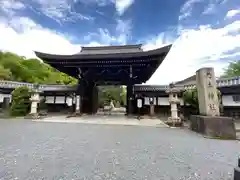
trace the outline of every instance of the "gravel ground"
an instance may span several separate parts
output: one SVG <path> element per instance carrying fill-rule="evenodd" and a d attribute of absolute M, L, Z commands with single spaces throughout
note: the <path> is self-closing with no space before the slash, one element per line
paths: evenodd
<path fill-rule="evenodd" d="M 99 125 L 52 123 L 34 122 L 23 120 L 0 120 L 0 179 L 43 180 L 47 179 L 86 180 L 161 180 L 233 180 L 233 170 L 236 165 L 238 156 L 240 156 L 240 141 L 229 141 L 206 139 L 199 135 L 184 129 L 177 129 L 146 127 L 124 126 Z"/>

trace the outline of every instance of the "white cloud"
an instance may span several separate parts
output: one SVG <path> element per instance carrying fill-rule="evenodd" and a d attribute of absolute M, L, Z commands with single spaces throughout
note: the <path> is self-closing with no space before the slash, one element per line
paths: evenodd
<path fill-rule="evenodd" d="M 75 45 L 70 43 L 63 34 L 57 33 L 49 29 L 44 28 L 36 23 L 30 19 L 25 17 L 19 18 L 19 16 L 16 20 L 14 17 L 10 23 L 5 23 L 4 21 L 0 22 L 0 34 L 4 34 L 4 36 L 1 36 L 0 46 L 0 50 L 13 52 L 19 54 L 17 55 L 25 56 L 29 58 L 35 57 L 34 50 L 50 53 L 57 54 L 73 54 L 79 52 L 80 48 L 80 45 Z M 21 31 L 16 30 L 13 26 L 20 27 Z"/>
<path fill-rule="evenodd" d="M 126 44 L 127 42 L 131 37 L 131 29 L 132 27 L 131 20 L 124 20 L 118 19 L 117 22 L 116 30 L 118 42 L 121 44 Z"/>
<path fill-rule="evenodd" d="M 219 8 L 226 3 L 227 3 L 228 0 L 207 0 L 208 2 L 208 3 L 203 12 L 203 14 L 211 14 L 216 13 Z M 205 2 L 204 0 L 203 2 Z"/>
<path fill-rule="evenodd" d="M 198 8 L 198 4 L 204 5 L 206 6 L 203 11 L 202 14 L 212 14 L 216 12 L 220 7 L 220 6 L 224 5 L 227 1 L 228 0 L 187 0 L 183 5 L 180 10 L 179 21 L 180 21 L 192 16 L 195 9 L 196 8 Z"/>
<path fill-rule="evenodd" d="M 43 13 L 43 14 L 61 24 L 63 22 L 70 21 L 74 21 L 78 19 L 85 20 L 93 20 L 93 18 L 91 16 L 85 15 L 75 11 L 74 8 L 75 2 L 71 0 L 50 0 L 52 1 L 46 0 L 30 0 L 34 3 L 38 5 L 33 7 L 32 7 L 35 11 L 39 11 Z"/>
<path fill-rule="evenodd" d="M 216 12 L 217 8 L 217 5 L 214 3 L 210 3 L 205 9 L 203 12 L 203 14 L 214 14 L 212 13 Z"/>
<path fill-rule="evenodd" d="M 174 42 L 171 50 L 166 58 L 158 69 L 148 83 L 151 84 L 168 84 L 169 82 L 181 80 L 190 76 L 194 74 L 196 70 L 202 67 L 210 66 L 215 68 L 216 74 L 219 76 L 222 72 L 223 68 L 227 65 L 228 61 L 218 61 L 222 58 L 231 58 L 234 56 L 227 53 L 230 51 L 240 47 L 240 34 L 233 35 L 235 31 L 235 33 L 240 32 L 240 27 L 239 25 L 240 21 L 236 21 L 232 23 L 221 28 L 215 29 L 208 26 L 202 26 L 198 29 L 186 29 L 180 32 L 180 37 Z M 152 40 L 151 42 L 147 43 L 145 47 L 158 48 L 164 44 L 162 40 L 164 36 L 159 36 L 155 41 L 155 45 Z"/>
<path fill-rule="evenodd" d="M 142 49 L 143 47 L 144 51 L 155 49 L 159 47 L 167 45 L 172 44 L 173 40 L 172 38 L 165 35 L 165 33 L 161 33 L 157 36 L 158 37 L 152 38 L 149 40 L 148 40 L 146 44 L 143 44 Z"/>
<path fill-rule="evenodd" d="M 186 1 L 183 5 L 180 10 L 180 13 L 179 20 L 182 20 L 190 16 L 191 16 L 193 9 L 194 5 L 198 3 L 202 2 L 202 0 L 190 0 Z"/>
<path fill-rule="evenodd" d="M 1 0 L 0 3 L 0 11 L 2 10 L 4 12 L 9 16 L 14 15 L 17 10 L 21 10 L 25 9 L 25 5 L 22 3 L 18 1 L 14 0 Z"/>
<path fill-rule="evenodd" d="M 86 0 L 88 1 L 84 0 L 74 0 L 77 1 L 81 1 L 82 3 L 89 4 L 97 4 L 99 6 L 105 6 L 113 3 L 114 5 L 115 3 L 115 8 L 119 16 L 123 15 L 126 10 L 134 3 L 134 0 Z"/>
<path fill-rule="evenodd" d="M 134 2 L 134 0 L 115 0 L 115 6 L 118 13 L 120 15 L 124 14 L 124 13 Z"/>
<path fill-rule="evenodd" d="M 97 32 L 91 33 L 84 39 L 89 43 L 81 44 L 73 44 L 68 40 L 68 36 L 43 27 L 35 22 L 31 19 L 26 17 L 13 17 L 10 21 L 0 19 L 0 33 L 5 35 L 1 37 L 0 46 L 0 50 L 9 51 L 28 58 L 36 57 L 33 51 L 39 51 L 54 54 L 74 54 L 79 52 L 82 46 L 94 46 L 109 45 L 113 43 L 120 44 L 125 44 L 127 41 L 127 34 L 130 33 L 130 21 L 126 21 L 120 20 L 117 21 L 116 32 L 112 34 L 106 29 L 99 28 Z"/>
<path fill-rule="evenodd" d="M 88 33 L 88 35 L 84 37 L 84 40 L 89 42 L 98 40 L 100 44 L 106 45 L 115 44 L 125 45 L 127 42 L 131 37 L 131 21 L 129 20 L 124 20 L 118 19 L 117 22 L 115 32 L 111 33 L 110 32 L 108 29 L 104 28 L 100 28 L 96 31 L 98 32 L 92 32 Z"/>
<path fill-rule="evenodd" d="M 238 14 L 240 14 L 240 9 L 236 9 L 238 10 L 229 10 L 226 15 L 226 18 L 231 18 L 237 15 Z"/>

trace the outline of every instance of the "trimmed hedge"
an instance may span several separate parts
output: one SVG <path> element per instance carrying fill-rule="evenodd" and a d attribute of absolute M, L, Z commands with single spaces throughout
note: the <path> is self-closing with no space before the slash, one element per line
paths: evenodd
<path fill-rule="evenodd" d="M 30 109 L 31 101 L 30 103 L 31 92 L 28 87 L 24 86 L 22 87 L 16 88 L 12 93 L 12 101 L 10 111 L 10 115 L 15 116 L 24 116 L 28 114 Z"/>

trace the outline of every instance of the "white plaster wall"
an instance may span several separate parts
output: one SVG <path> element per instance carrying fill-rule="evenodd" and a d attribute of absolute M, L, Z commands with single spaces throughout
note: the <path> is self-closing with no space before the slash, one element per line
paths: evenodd
<path fill-rule="evenodd" d="M 144 97 L 144 105 L 150 105 L 150 99 L 149 98 L 151 97 Z M 155 96 L 153 99 L 154 105 L 157 105 L 157 100 Z"/>
<path fill-rule="evenodd" d="M 240 106 L 240 102 L 234 102 L 232 96 L 233 95 L 225 95 L 223 96 L 222 97 L 222 102 L 223 106 Z M 169 101 L 168 97 L 158 97 L 158 103 L 157 105 L 164 106 L 169 105 Z M 64 96 L 57 96 L 56 99 L 56 103 L 59 104 L 64 104 Z M 46 103 L 53 104 L 54 102 L 54 96 L 47 96 L 46 99 Z M 10 97 L 10 101 L 11 99 L 11 94 L 0 94 L 0 103 L 2 103 L 5 96 L 6 97 Z M 73 98 L 71 97 L 67 97 L 66 103 L 70 105 L 75 104 L 75 101 L 71 99 Z M 144 105 L 149 105 L 149 97 L 145 97 L 144 99 L 145 101 Z M 178 98 L 180 99 L 180 104 L 183 105 L 184 105 L 183 100 L 182 98 Z M 154 104 L 156 105 L 156 99 L 154 99 Z M 40 99 L 43 98 L 41 95 Z"/>
<path fill-rule="evenodd" d="M 73 101 L 72 97 L 67 97 L 66 100 L 66 102 L 68 106 L 72 106 L 73 105 Z"/>
<path fill-rule="evenodd" d="M 162 106 L 161 105 L 163 106 L 170 105 L 169 102 L 169 98 L 167 97 L 158 97 L 158 105 Z"/>
<path fill-rule="evenodd" d="M 164 106 L 170 105 L 169 100 L 169 98 L 167 97 L 158 97 L 158 103 L 156 103 L 156 98 L 154 98 L 154 103 L 155 105 Z M 144 97 L 144 105 L 150 105 L 149 102 L 149 97 Z M 181 98 L 179 98 L 181 106 L 182 105 L 184 105 L 183 99 Z"/>
<path fill-rule="evenodd" d="M 56 96 L 55 104 L 65 104 L 65 96 Z M 46 96 L 46 103 L 49 104 L 53 104 L 54 102 L 54 96 Z M 66 103 L 71 106 L 73 104 L 75 104 L 74 100 L 72 100 L 72 97 L 66 97 Z"/>
<path fill-rule="evenodd" d="M 149 98 L 150 97 L 144 97 L 144 105 L 150 105 Z"/>
<path fill-rule="evenodd" d="M 54 102 L 54 96 L 46 96 L 46 103 L 49 104 L 53 104 Z"/>
<path fill-rule="evenodd" d="M 63 96 L 56 96 L 56 99 L 55 104 L 64 104 L 65 102 L 65 97 Z"/>
<path fill-rule="evenodd" d="M 2 103 L 4 98 L 6 97 L 10 97 L 10 103 L 11 101 L 11 94 L 0 94 L 0 103 Z"/>
<path fill-rule="evenodd" d="M 226 95 L 222 96 L 222 102 L 223 106 L 240 106 L 240 102 L 237 102 L 233 101 L 233 99 L 232 95 Z"/>
<path fill-rule="evenodd" d="M 167 97 L 158 97 L 158 105 L 162 106 L 161 105 L 163 106 L 170 105 L 169 100 L 169 98 Z M 180 105 L 184 105 L 184 103 L 182 98 L 178 98 L 180 101 Z"/>

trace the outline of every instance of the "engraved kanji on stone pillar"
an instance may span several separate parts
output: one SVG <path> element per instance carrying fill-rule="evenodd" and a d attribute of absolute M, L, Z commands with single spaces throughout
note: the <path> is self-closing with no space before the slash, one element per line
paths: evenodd
<path fill-rule="evenodd" d="M 199 107 L 199 111 L 201 115 L 212 116 L 219 116 L 220 114 L 219 106 L 219 102 L 217 90 L 216 86 L 216 80 L 213 68 L 201 68 L 203 69 L 199 69 L 196 73 L 196 83 L 198 95 Z"/>

